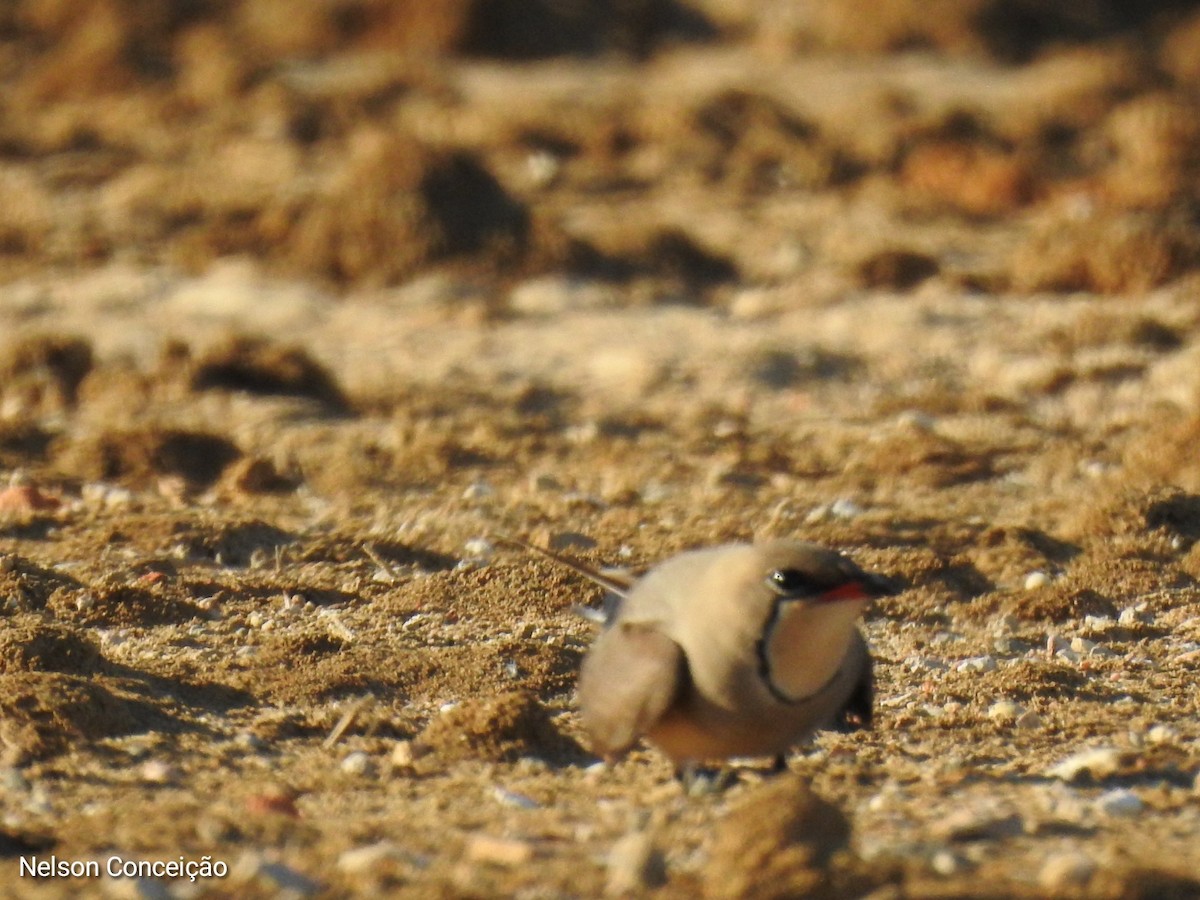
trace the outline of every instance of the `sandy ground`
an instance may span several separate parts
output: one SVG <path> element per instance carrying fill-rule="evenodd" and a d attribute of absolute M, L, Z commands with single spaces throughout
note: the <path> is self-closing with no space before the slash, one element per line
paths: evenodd
<path fill-rule="evenodd" d="M 720 3 L 537 4 L 546 30 L 508 3 L 335 2 L 290 15 L 270 0 L 171 3 L 25 0 L 0 13 L 0 476 L 0 862 L 4 895 L 20 897 L 596 897 L 1200 897 L 1200 722 L 1194 672 L 1200 656 L 1200 217 L 1200 21 L 1186 4 L 1152 4 L 1136 16 L 1115 5 L 877 3 Z M 608 770 L 589 753 L 575 717 L 573 682 L 592 633 L 569 609 L 600 592 L 569 572 L 494 542 L 503 532 L 561 548 L 593 564 L 647 565 L 688 547 L 784 535 L 829 543 L 906 587 L 866 615 L 879 684 L 874 731 L 820 736 L 775 777 L 754 761 L 734 766 L 714 789 L 685 793 L 664 757 L 645 747 Z M 224 878 L 33 877 L 20 866 L 39 861 L 221 862 Z"/>

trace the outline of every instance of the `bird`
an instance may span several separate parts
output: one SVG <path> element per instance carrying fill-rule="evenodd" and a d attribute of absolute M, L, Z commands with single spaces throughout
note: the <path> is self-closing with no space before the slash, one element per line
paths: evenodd
<path fill-rule="evenodd" d="M 602 619 L 602 629 L 584 656 L 576 688 L 580 720 L 593 750 L 608 763 L 617 761 L 643 739 L 663 752 L 680 772 L 701 764 L 745 757 L 774 757 L 776 769 L 784 767 L 787 753 L 820 729 L 852 730 L 871 726 L 874 688 L 871 656 L 856 622 L 871 599 L 898 592 L 890 578 L 864 570 L 842 553 L 813 543 L 783 539 L 753 544 L 731 544 L 679 553 L 635 578 L 615 571 L 595 569 L 565 555 L 524 542 L 507 539 L 559 563 L 609 590 L 604 609 L 588 617 Z"/>

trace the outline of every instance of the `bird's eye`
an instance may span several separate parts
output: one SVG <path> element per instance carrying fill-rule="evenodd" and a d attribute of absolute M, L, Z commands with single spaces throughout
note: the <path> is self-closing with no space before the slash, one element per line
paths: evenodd
<path fill-rule="evenodd" d="M 821 588 L 810 579 L 804 572 L 794 569 L 778 569 L 771 572 L 767 580 L 771 588 L 781 595 L 788 597 L 798 597 L 818 593 Z"/>

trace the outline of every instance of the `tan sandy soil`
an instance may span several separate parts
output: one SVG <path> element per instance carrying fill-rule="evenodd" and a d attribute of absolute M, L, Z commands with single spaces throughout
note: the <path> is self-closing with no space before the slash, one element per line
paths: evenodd
<path fill-rule="evenodd" d="M 2 894 L 19 897 L 597 897 L 1200 897 L 1200 548 L 1200 93 L 1200 15 L 1187 3 L 909 2 L 505 2 L 22 0 L 0 8 L 0 829 Z M 828 543 L 905 585 L 866 617 L 879 680 L 875 730 L 818 737 L 773 778 L 756 762 L 735 766 L 718 789 L 687 795 L 662 757 L 644 747 L 610 770 L 596 764 L 577 725 L 572 686 L 591 631 L 569 608 L 600 593 L 573 574 L 495 543 L 504 532 L 562 548 L 594 564 L 646 565 L 685 548 L 785 534 Z M 21 876 L 20 859 L 221 860 L 222 879 L 80 879 Z"/>

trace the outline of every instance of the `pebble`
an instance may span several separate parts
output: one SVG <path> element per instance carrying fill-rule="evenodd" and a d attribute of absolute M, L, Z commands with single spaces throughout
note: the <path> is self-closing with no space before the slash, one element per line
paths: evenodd
<path fill-rule="evenodd" d="M 390 761 L 393 767 L 399 769 L 412 769 L 416 757 L 413 748 L 413 743 L 409 740 L 399 740 L 394 746 L 390 755 Z"/>
<path fill-rule="evenodd" d="M 1098 868 L 1096 862 L 1086 855 L 1076 851 L 1067 851 L 1049 856 L 1045 859 L 1038 873 L 1038 883 L 1048 891 L 1060 891 L 1068 889 L 1084 887 L 1091 879 Z"/>
<path fill-rule="evenodd" d="M 1015 721 L 1026 713 L 1026 708 L 1020 704 L 1008 699 L 1004 699 L 994 703 L 989 707 L 987 714 L 990 719 L 997 721 Z"/>
<path fill-rule="evenodd" d="M 871 812 L 880 812 L 886 809 L 892 801 L 892 794 L 881 791 L 871 796 L 867 802 L 866 807 Z"/>
<path fill-rule="evenodd" d="M 404 632 L 409 632 L 416 628 L 431 617 L 426 614 L 418 612 L 408 617 L 400 626 L 400 630 Z"/>
<path fill-rule="evenodd" d="M 251 731 L 243 730 L 234 735 L 232 742 L 238 748 L 255 752 L 262 752 L 268 748 L 268 743 Z"/>
<path fill-rule="evenodd" d="M 1015 616 L 1011 614 L 1005 614 L 994 621 L 993 625 L 997 634 L 1006 635 L 1012 635 L 1020 631 L 1024 624 Z"/>
<path fill-rule="evenodd" d="M 896 416 L 896 426 L 900 428 L 906 428 L 921 432 L 936 432 L 938 423 L 935 417 L 923 411 L 917 410 L 904 410 Z"/>
<path fill-rule="evenodd" d="M 558 176 L 562 168 L 562 162 L 558 156 L 547 151 L 536 151 L 528 155 L 525 160 L 526 175 L 534 187 L 545 187 L 552 183 Z"/>
<path fill-rule="evenodd" d="M 1105 747 L 1089 749 L 1078 752 L 1060 762 L 1047 770 L 1046 775 L 1066 781 L 1076 781 L 1088 775 L 1095 779 L 1102 779 L 1116 773 L 1121 768 L 1122 754 L 1118 749 Z"/>
<path fill-rule="evenodd" d="M 217 594 L 207 597 L 202 598 L 196 601 L 196 607 L 202 611 L 208 619 L 215 621 L 222 619 L 222 610 L 221 606 L 222 596 L 219 592 Z"/>
<path fill-rule="evenodd" d="M 296 794 L 289 788 L 284 785 L 269 785 L 260 792 L 252 794 L 245 799 L 244 805 L 247 812 L 256 816 L 282 815 L 291 818 L 299 817 L 299 811 L 295 804 Z"/>
<path fill-rule="evenodd" d="M 1072 651 L 1081 655 L 1096 658 L 1109 658 L 1114 657 L 1118 654 L 1108 648 L 1081 637 L 1076 637 L 1071 642 L 1070 647 Z"/>
<path fill-rule="evenodd" d="M 29 485 L 13 485 L 0 490 L 0 510 L 27 513 L 57 509 L 62 504 L 59 499 L 40 491 L 37 487 Z"/>
<path fill-rule="evenodd" d="M 0 788 L 6 791 L 17 792 L 27 792 L 31 789 L 31 784 L 20 770 L 14 767 L 4 767 L 0 772 Z"/>
<path fill-rule="evenodd" d="M 338 856 L 337 863 L 339 870 L 349 874 L 360 874 L 368 872 L 373 869 L 383 860 L 399 858 L 404 856 L 396 844 L 387 840 L 382 840 L 375 843 L 352 848 L 344 851 Z"/>
<path fill-rule="evenodd" d="M 963 660 L 955 666 L 955 671 L 962 672 L 975 672 L 979 673 L 995 671 L 998 665 L 995 658 L 990 655 L 982 655 L 984 656 L 973 657 Z"/>
<path fill-rule="evenodd" d="M 1166 744 L 1172 744 L 1178 742 L 1180 735 L 1179 730 L 1169 725 L 1159 724 L 1150 728 L 1146 735 L 1146 741 L 1151 744 L 1159 745 Z"/>
<path fill-rule="evenodd" d="M 675 489 L 671 486 L 655 480 L 652 480 L 645 483 L 639 490 L 639 496 L 642 502 L 649 504 L 654 504 L 662 502 L 668 499 L 675 493 Z"/>
<path fill-rule="evenodd" d="M 672 366 L 659 354 L 632 342 L 625 346 L 608 345 L 592 350 L 585 355 L 586 375 L 590 377 L 594 389 L 614 400 L 622 398 L 634 401 L 644 399 L 648 393 L 670 376 Z"/>
<path fill-rule="evenodd" d="M 341 761 L 340 768 L 343 773 L 358 776 L 368 776 L 374 772 L 374 764 L 369 754 L 362 751 L 355 751 L 350 753 Z"/>
<path fill-rule="evenodd" d="M 1024 584 L 1025 589 L 1030 591 L 1039 589 L 1046 586 L 1051 582 L 1049 577 L 1044 571 L 1036 570 L 1028 574 L 1025 579 Z"/>
<path fill-rule="evenodd" d="M 522 640 L 532 640 L 537 634 L 537 626 L 531 622 L 522 620 L 517 622 L 513 629 L 514 636 Z"/>
<path fill-rule="evenodd" d="M 585 767 L 583 771 L 585 778 L 594 780 L 607 774 L 611 770 L 611 765 L 605 761 L 601 760 Z M 1198 782 L 1197 788 L 1197 792 L 1200 793 L 1200 782 Z"/>
<path fill-rule="evenodd" d="M 110 630 L 96 629 L 96 633 L 100 640 L 102 648 L 109 649 L 116 648 L 126 644 L 129 640 L 129 635 L 125 629 L 116 629 Z"/>
<path fill-rule="evenodd" d="M 1018 638 L 1007 636 L 1000 636 L 995 639 L 992 645 L 992 649 L 998 654 L 1008 657 L 1023 656 L 1032 649 L 1032 645 L 1028 642 Z"/>
<path fill-rule="evenodd" d="M 1052 658 L 1058 658 L 1071 663 L 1077 663 L 1080 659 L 1078 652 L 1072 649 L 1071 642 L 1059 635 L 1049 634 L 1047 638 L 1046 651 L 1048 656 Z"/>
<path fill-rule="evenodd" d="M 1032 710 L 1028 710 L 1018 717 L 1015 722 L 1016 727 L 1024 729 L 1034 729 L 1042 727 L 1044 723 L 1042 717 Z"/>
<path fill-rule="evenodd" d="M 666 879 L 665 861 L 662 854 L 655 846 L 649 835 L 643 832 L 631 832 L 616 841 L 609 852 L 606 862 L 607 872 L 606 893 L 611 896 L 642 893 L 665 883 Z"/>
<path fill-rule="evenodd" d="M 533 316 L 548 316 L 581 309 L 598 309 L 613 301 L 611 290 L 602 285 L 558 276 L 548 276 L 521 282 L 510 291 L 507 299 L 509 309 L 518 314 Z M 561 164 L 555 157 L 544 153 L 535 153 L 528 158 L 527 167 L 533 180 L 540 183 L 546 173 L 557 174 Z"/>
<path fill-rule="evenodd" d="M 772 315 L 778 312 L 780 307 L 780 300 L 777 291 L 770 291 L 757 287 L 738 291 L 730 297 L 728 307 L 731 318 L 742 320 L 753 320 Z"/>
<path fill-rule="evenodd" d="M 479 562 L 486 562 L 494 555 L 495 549 L 494 545 L 486 539 L 481 537 L 469 539 L 464 545 L 464 550 L 467 560 Z"/>
<path fill-rule="evenodd" d="M 81 497 L 85 503 L 100 505 L 110 508 L 120 507 L 132 503 L 135 498 L 134 493 L 127 489 L 102 483 L 87 483 L 81 489 Z"/>
<path fill-rule="evenodd" d="M 479 863 L 487 863 L 502 866 L 518 866 L 528 863 L 534 857 L 534 847 L 529 841 L 483 835 L 475 835 L 468 839 L 465 854 L 468 860 Z"/>
<path fill-rule="evenodd" d="M 1070 647 L 1070 642 L 1061 636 L 1052 633 L 1047 635 L 1046 644 L 1046 650 L 1048 655 L 1052 655 L 1059 651 L 1069 649 Z"/>
<path fill-rule="evenodd" d="M 1099 797 L 1096 803 L 1097 809 L 1103 814 L 1114 817 L 1126 817 L 1136 815 L 1144 810 L 1145 804 L 1137 795 L 1128 789 L 1120 788 L 1108 791 Z"/>
<path fill-rule="evenodd" d="M 823 504 L 815 507 L 807 513 L 803 521 L 807 525 L 814 525 L 822 522 L 829 518 L 830 514 L 829 507 Z"/>
<path fill-rule="evenodd" d="M 462 498 L 465 500 L 472 500 L 485 499 L 491 497 L 494 493 L 494 489 L 485 481 L 479 480 L 473 482 L 467 486 L 463 493 Z"/>
<path fill-rule="evenodd" d="M 528 796 L 517 792 L 510 791 L 501 787 L 497 786 L 493 788 L 493 795 L 499 803 L 505 806 L 518 809 L 529 810 L 538 809 L 541 805 Z"/>
<path fill-rule="evenodd" d="M 863 514 L 864 511 L 862 507 L 854 501 L 848 498 L 840 498 L 832 502 L 829 507 L 829 513 L 833 518 L 846 520 L 855 518 Z"/>
<path fill-rule="evenodd" d="M 904 667 L 913 672 L 922 671 L 945 671 L 948 667 L 944 661 L 936 657 L 926 657 L 914 655 L 905 658 L 902 663 Z"/>
<path fill-rule="evenodd" d="M 280 613 L 286 615 L 294 615 L 300 613 L 307 606 L 311 606 L 300 593 L 294 593 L 290 594 L 285 592 L 280 599 Z"/>
<path fill-rule="evenodd" d="M 158 784 L 165 784 L 177 781 L 181 774 L 178 768 L 165 760 L 153 759 L 145 762 L 141 767 L 141 777 L 143 781 Z"/>
<path fill-rule="evenodd" d="M 929 865 L 936 874 L 943 876 L 950 876 L 961 872 L 967 868 L 969 864 L 967 860 L 958 854 L 946 848 L 942 848 L 933 852 L 929 859 Z"/>
<path fill-rule="evenodd" d="M 1125 626 L 1131 626 L 1149 622 L 1151 618 L 1146 612 L 1144 605 L 1140 604 L 1139 605 L 1125 608 L 1120 613 L 1118 617 L 1118 624 Z"/>
<path fill-rule="evenodd" d="M 598 421 L 588 421 L 564 428 L 564 437 L 568 442 L 580 445 L 589 443 L 599 437 L 601 431 Z"/>

